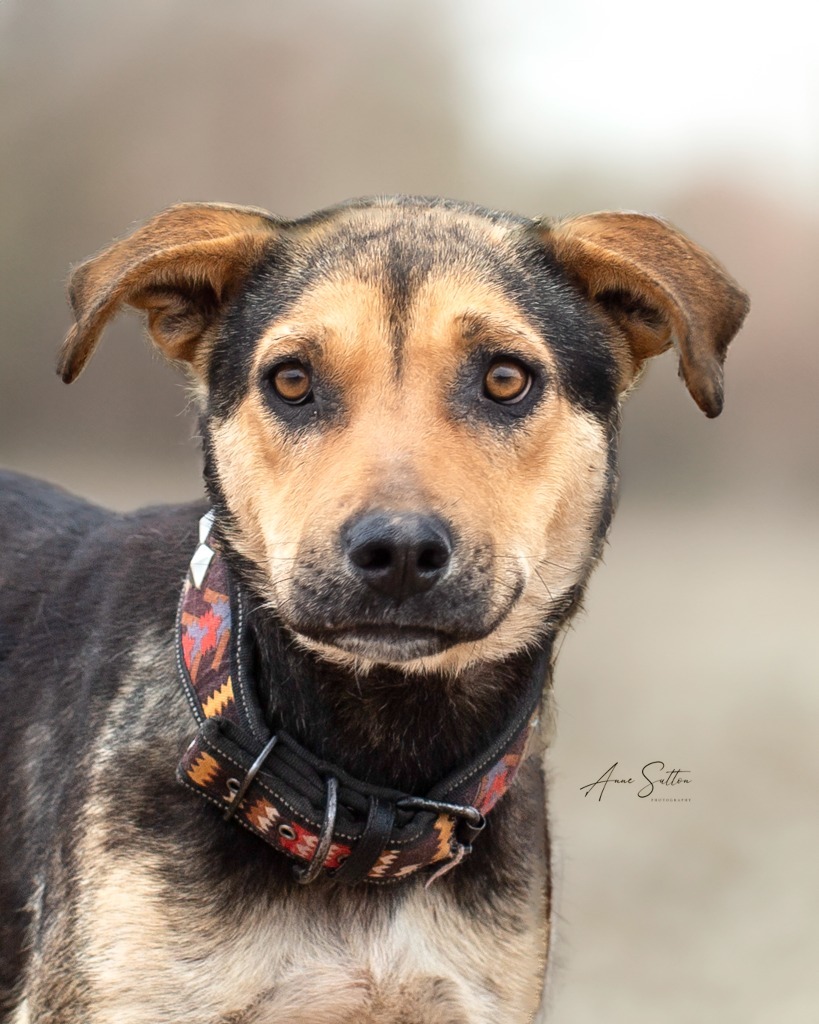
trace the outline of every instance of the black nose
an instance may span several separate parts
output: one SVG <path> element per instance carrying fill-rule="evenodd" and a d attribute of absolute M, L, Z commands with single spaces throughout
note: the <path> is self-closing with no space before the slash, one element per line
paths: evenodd
<path fill-rule="evenodd" d="M 436 517 L 409 513 L 394 514 L 375 512 L 362 515 L 349 522 L 343 532 L 342 539 L 347 556 L 356 573 L 373 589 L 397 600 L 401 600 L 427 591 L 445 574 L 452 552 L 452 539 L 444 522 Z"/>

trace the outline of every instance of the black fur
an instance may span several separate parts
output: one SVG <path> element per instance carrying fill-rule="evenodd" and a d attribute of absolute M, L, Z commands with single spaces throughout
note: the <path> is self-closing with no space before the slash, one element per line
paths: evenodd
<path fill-rule="evenodd" d="M 5 565 L 0 579 L 0 619 L 4 623 L 0 686 L 6 724 L 0 793 L 0 861 L 0 1010 L 9 1009 L 24 964 L 33 888 L 46 886 L 40 929 L 69 910 L 83 867 L 76 859 L 84 809 L 90 800 L 110 823 L 111 852 L 123 845 L 158 857 L 167 890 L 193 911 L 207 890 L 211 907 L 228 921 L 240 919 L 244 907 L 284 892 L 299 900 L 312 898 L 293 887 L 289 865 L 256 838 L 225 822 L 176 783 L 175 767 L 196 726 L 183 697 L 173 657 L 174 611 L 204 505 L 190 505 L 119 515 L 94 507 L 56 488 L 9 473 L 0 473 L 0 524 Z M 503 722 L 527 672 L 529 656 L 520 654 L 498 670 L 480 666 L 448 690 L 386 670 L 361 691 L 346 671 L 325 666 L 296 649 L 271 615 L 257 610 L 251 617 L 258 688 L 269 725 L 283 727 L 314 751 L 368 781 L 422 792 L 486 746 Z M 494 914 L 502 926 L 515 931 L 525 876 L 520 850 L 545 850 L 545 837 L 537 828 L 541 783 L 536 774 L 520 787 L 520 799 L 501 802 L 471 860 L 439 882 L 471 915 Z M 148 690 L 137 692 L 116 724 L 119 742 L 106 769 L 104 786 L 89 787 L 89 752 L 102 729 L 111 725 L 111 708 L 132 665 L 138 637 L 168 651 L 163 675 L 145 684 L 162 695 L 159 712 Z M 361 914 L 404 900 L 416 881 L 385 890 L 357 887 Z M 81 981 L 80 949 L 63 949 L 63 969 Z M 82 985 L 73 991 L 65 1021 L 81 1021 Z M 370 743 L 362 733 L 362 722 L 378 725 Z M 323 881 L 330 904 L 345 897 Z M 484 700 L 463 703 L 464 693 L 484 693 Z M 493 687 L 480 686 L 480 675 L 494 673 Z M 231 555 L 234 571 L 242 577 L 242 563 Z M 451 728 L 453 707 L 458 707 L 458 729 Z"/>
<path fill-rule="evenodd" d="M 268 325 L 283 314 L 315 281 L 333 274 L 352 274 L 387 284 L 393 329 L 392 344 L 397 374 L 401 366 L 401 317 L 416 290 L 431 273 L 461 268 L 503 288 L 530 322 L 539 327 L 547 344 L 558 355 L 561 384 L 569 398 L 581 408 L 605 420 L 616 402 L 616 364 L 610 348 L 610 331 L 534 233 L 535 222 L 465 204 L 401 197 L 402 201 L 391 205 L 433 211 L 442 206 L 514 226 L 514 243 L 504 248 L 489 244 L 481 232 L 467 222 L 419 223 L 398 218 L 369 234 L 343 223 L 318 247 L 301 245 L 297 229 L 319 221 L 332 221 L 333 210 L 309 218 L 281 224 L 283 238 L 271 244 L 268 258 L 260 264 L 228 307 L 210 365 L 210 412 L 220 420 L 230 415 L 245 395 L 250 382 L 248 371 L 255 344 Z M 376 200 L 361 200 L 349 205 L 376 206 Z"/>
<path fill-rule="evenodd" d="M 72 931 L 84 871 L 78 852 L 94 820 L 106 821 L 105 848 L 113 857 L 121 846 L 151 855 L 169 899 L 196 919 L 206 892 L 207 908 L 230 930 L 249 907 L 284 897 L 310 912 L 310 901 L 321 891 L 325 916 L 338 914 L 339 930 L 371 913 L 389 916 L 424 879 L 416 878 L 385 890 L 358 885 L 355 902 L 325 879 L 307 893 L 294 888 L 288 863 L 259 841 L 221 818 L 175 782 L 175 767 L 196 728 L 177 679 L 173 645 L 174 612 L 204 504 L 116 515 L 14 474 L 0 474 L 0 691 L 6 730 L 0 753 L 0 1022 L 13 1006 L 29 952 L 49 943 L 52 970 L 36 997 L 52 1011 L 47 1020 L 79 1024 L 91 1000 L 80 936 Z M 519 405 L 504 407 L 481 395 L 481 381 L 492 358 L 517 352 L 487 335 L 449 395 L 450 413 L 510 439 L 550 388 L 605 424 L 611 445 L 606 493 L 581 578 L 543 624 L 539 644 L 550 655 L 555 634 L 576 609 L 610 520 L 616 481 L 616 367 L 607 328 L 534 235 L 534 222 L 448 201 L 400 197 L 385 208 L 420 214 L 366 233 L 345 224 L 339 214 L 374 203 L 360 200 L 292 223 L 283 223 L 260 264 L 228 302 L 208 366 L 209 397 L 202 424 L 207 489 L 231 570 L 251 596 L 249 654 L 268 726 L 285 729 L 313 752 L 371 783 L 422 793 L 480 752 L 497 735 L 528 676 L 533 653 L 524 651 L 492 665 L 479 663 L 451 680 L 382 668 L 363 679 L 304 650 L 262 600 L 258 571 L 226 542 L 237 530 L 217 475 L 212 427 L 230 416 L 252 385 L 250 367 L 258 338 L 313 282 L 341 272 L 388 283 L 392 360 L 401 377 L 405 313 L 415 291 L 431 274 L 454 268 L 500 287 L 541 335 L 557 364 L 556 374 L 518 353 L 534 374 L 531 391 Z M 519 785 L 495 809 L 472 857 L 437 883 L 475 922 L 490 918 L 510 935 L 524 929 L 528 858 L 546 859 L 542 775 L 530 762 Z M 457 626 L 460 640 L 480 638 L 494 628 L 484 605 L 483 578 L 491 551 L 486 550 L 430 597 L 409 599 L 393 615 L 414 625 L 443 618 Z M 378 619 L 381 609 L 363 584 L 357 588 L 317 563 L 310 585 L 298 597 L 306 621 Z M 344 424 L 343 397 L 317 377 L 313 401 L 290 407 L 269 396 L 270 407 L 295 433 Z M 468 218 L 473 215 L 512 228 L 508 245 L 493 247 Z M 319 246 L 302 245 L 300 229 L 322 223 L 329 233 Z M 438 210 L 458 211 L 463 220 L 419 216 Z"/>

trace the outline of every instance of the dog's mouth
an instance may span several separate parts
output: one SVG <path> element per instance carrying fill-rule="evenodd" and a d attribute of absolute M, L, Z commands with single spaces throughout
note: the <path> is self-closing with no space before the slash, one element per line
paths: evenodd
<path fill-rule="evenodd" d="M 308 630 L 300 629 L 299 633 L 307 640 L 341 650 L 348 654 L 376 661 L 399 663 L 435 655 L 461 642 L 461 638 L 453 633 L 420 625 L 407 625 L 359 623 L 330 629 Z"/>
<path fill-rule="evenodd" d="M 523 588 L 523 580 L 517 578 L 506 584 L 501 607 L 493 607 L 491 589 L 486 586 L 485 574 L 472 570 L 446 582 L 431 593 L 419 594 L 400 602 L 389 600 L 369 588 L 351 586 L 345 576 L 340 579 L 328 575 L 298 578 L 288 595 L 288 600 L 278 602 L 277 610 L 282 622 L 308 646 L 318 648 L 331 659 L 339 655 L 369 663 L 402 664 L 435 657 L 461 645 L 480 641 L 495 631 L 518 601 Z"/>

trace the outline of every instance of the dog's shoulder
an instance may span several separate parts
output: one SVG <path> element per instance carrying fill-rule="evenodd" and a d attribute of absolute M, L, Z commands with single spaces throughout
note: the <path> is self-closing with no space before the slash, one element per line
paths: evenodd
<path fill-rule="evenodd" d="M 57 537 L 65 537 L 69 542 L 81 536 L 113 514 L 53 484 L 8 470 L 0 470 L 0 544 L 4 552 L 28 555 Z"/>
<path fill-rule="evenodd" d="M 102 508 L 49 483 L 6 471 L 0 471 L 0 666 L 20 640 L 36 636 L 36 622 L 47 607 L 59 607 L 61 620 L 70 630 L 74 611 L 82 605 L 82 617 L 92 622 L 105 604 L 110 612 L 120 603 L 153 609 L 150 614 L 157 615 L 157 590 L 170 594 L 171 609 L 196 539 L 197 522 L 204 505 L 165 506 L 124 514 Z"/>
<path fill-rule="evenodd" d="M 100 525 L 109 513 L 51 484 L 9 471 L 0 471 L 0 664 L 45 594 L 49 590 L 83 537 Z"/>

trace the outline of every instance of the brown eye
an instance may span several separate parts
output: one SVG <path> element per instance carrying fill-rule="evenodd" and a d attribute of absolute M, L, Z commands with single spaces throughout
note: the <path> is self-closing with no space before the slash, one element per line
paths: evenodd
<path fill-rule="evenodd" d="M 513 404 L 522 400 L 529 391 L 532 381 L 532 376 L 526 368 L 516 361 L 511 359 L 496 359 L 490 366 L 484 379 L 484 391 L 487 397 L 496 402 L 507 404 Z"/>
<path fill-rule="evenodd" d="M 307 400 L 311 393 L 312 385 L 310 370 L 300 362 L 293 360 L 281 364 L 274 369 L 270 377 L 270 381 L 274 390 L 281 399 L 290 404 L 299 404 Z"/>

